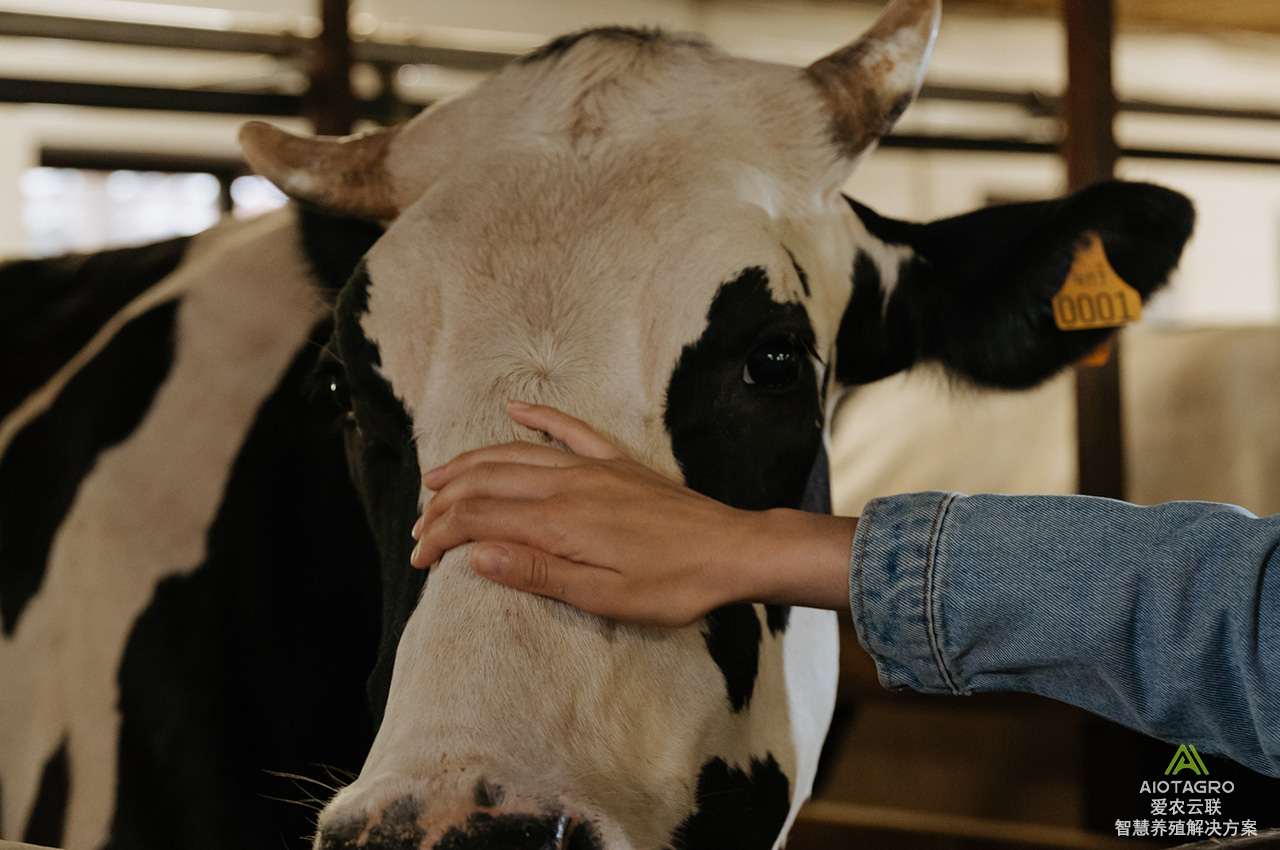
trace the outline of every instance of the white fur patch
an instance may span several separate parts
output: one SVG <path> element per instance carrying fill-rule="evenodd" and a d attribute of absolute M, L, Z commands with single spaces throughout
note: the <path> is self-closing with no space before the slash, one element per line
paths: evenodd
<path fill-rule="evenodd" d="M 854 233 L 857 247 L 871 259 L 879 274 L 882 293 L 882 310 L 887 310 L 888 304 L 900 280 L 902 268 L 915 257 L 915 253 L 910 246 L 886 242 L 870 234 L 862 223 L 855 216 L 856 226 Z"/>

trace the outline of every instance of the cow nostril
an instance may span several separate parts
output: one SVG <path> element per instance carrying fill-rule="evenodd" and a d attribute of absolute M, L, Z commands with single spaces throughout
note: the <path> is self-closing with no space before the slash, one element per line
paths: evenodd
<path fill-rule="evenodd" d="M 481 808 L 490 808 L 501 804 L 505 797 L 505 793 L 501 786 L 492 783 L 482 778 L 476 784 L 473 795 L 474 803 Z"/>

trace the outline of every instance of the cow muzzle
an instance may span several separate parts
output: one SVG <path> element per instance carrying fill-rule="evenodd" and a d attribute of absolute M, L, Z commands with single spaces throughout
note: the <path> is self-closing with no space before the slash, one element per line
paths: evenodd
<path fill-rule="evenodd" d="M 588 820 L 554 808 L 534 813 L 504 810 L 500 803 L 500 789 L 482 783 L 477 786 L 474 805 L 437 807 L 426 807 L 414 796 L 401 797 L 367 814 L 335 818 L 322 825 L 315 844 L 316 850 L 475 850 L 603 850 L 604 846 L 594 825 Z"/>

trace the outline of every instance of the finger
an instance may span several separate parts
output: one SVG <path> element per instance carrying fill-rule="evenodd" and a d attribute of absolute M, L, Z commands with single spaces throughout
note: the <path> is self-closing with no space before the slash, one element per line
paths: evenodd
<path fill-rule="evenodd" d="M 496 582 L 516 589 L 559 600 L 591 612 L 608 616 L 613 612 L 604 586 L 617 576 L 612 571 L 564 559 L 537 549 L 518 545 L 485 542 L 478 544 L 471 550 L 470 565 L 477 574 Z"/>
<path fill-rule="evenodd" d="M 508 404 L 508 415 L 519 424 L 544 432 L 568 446 L 575 454 L 591 458 L 608 459 L 621 457 L 622 453 L 606 438 L 593 429 L 590 425 L 553 407 L 512 400 Z"/>
<path fill-rule="evenodd" d="M 424 523 L 419 540 L 411 554 L 410 561 L 415 568 L 429 567 L 440 559 L 446 551 L 472 541 L 500 539 L 527 545 L 549 545 L 546 535 L 550 525 L 543 502 L 531 501 L 474 498 L 457 501 L 444 513 Z"/>
<path fill-rule="evenodd" d="M 422 481 L 429 489 L 438 490 L 465 472 L 485 463 L 502 463 L 525 464 L 533 466 L 558 467 L 577 465 L 580 460 L 558 448 L 522 441 L 508 443 L 471 450 L 458 455 L 446 463 L 422 474 Z"/>
<path fill-rule="evenodd" d="M 493 498 L 525 500 L 546 498 L 556 493 L 559 475 L 564 471 L 560 468 L 519 463 L 483 462 L 466 469 L 438 488 L 428 502 L 424 512 L 424 525 L 429 524 L 450 509 L 452 505 L 463 499 Z"/>

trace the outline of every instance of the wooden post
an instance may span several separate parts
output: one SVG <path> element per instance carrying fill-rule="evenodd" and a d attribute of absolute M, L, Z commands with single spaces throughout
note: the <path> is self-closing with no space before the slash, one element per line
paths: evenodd
<path fill-rule="evenodd" d="M 1114 135 L 1114 124 L 1117 108 L 1112 79 L 1112 54 L 1114 35 L 1113 0 L 1062 0 L 1067 39 L 1068 83 L 1064 106 L 1065 135 L 1063 154 L 1066 161 L 1069 188 L 1074 191 L 1093 183 L 1113 177 L 1118 150 Z M 1125 497 L 1125 467 L 1120 390 L 1120 347 L 1117 339 L 1107 365 L 1077 367 L 1076 381 L 1079 493 L 1121 499 Z"/>
<path fill-rule="evenodd" d="M 349 30 L 349 0 L 320 0 L 321 33 L 314 43 L 311 57 L 310 86 L 306 100 L 308 116 L 312 121 L 315 132 L 322 135 L 345 135 L 350 133 L 356 117 L 356 103 L 351 84 L 352 54 Z"/>

